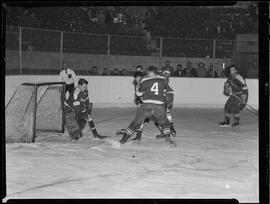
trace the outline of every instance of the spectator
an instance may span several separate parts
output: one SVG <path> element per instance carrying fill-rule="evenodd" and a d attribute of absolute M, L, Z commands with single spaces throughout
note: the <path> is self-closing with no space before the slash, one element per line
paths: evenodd
<path fill-rule="evenodd" d="M 179 64 L 178 63 L 176 71 L 173 72 L 173 76 L 178 77 L 182 77 L 183 72 L 182 67 L 182 66 L 183 65 Z"/>
<path fill-rule="evenodd" d="M 218 78 L 218 75 L 216 71 L 215 70 L 213 74 L 213 67 L 212 63 L 209 67 L 208 71 L 207 72 L 207 76 L 205 77 L 212 78 Z"/>
<path fill-rule="evenodd" d="M 249 70 L 247 75 L 248 77 L 249 78 L 258 78 L 258 70 L 257 61 L 255 60 L 253 60 L 253 62 L 251 66 L 250 68 L 249 66 Z"/>
<path fill-rule="evenodd" d="M 121 74 L 120 73 L 118 69 L 116 67 L 111 74 L 112 76 L 116 76 Z"/>
<path fill-rule="evenodd" d="M 230 39 L 234 37 L 236 31 L 234 27 L 233 21 L 230 20 L 225 30 L 225 31 L 224 35 L 229 38 L 230 38 Z"/>
<path fill-rule="evenodd" d="M 128 69 L 123 68 L 121 72 L 121 75 L 124 76 L 128 76 L 129 74 L 127 70 Z"/>
<path fill-rule="evenodd" d="M 247 31 L 245 24 L 243 20 L 240 20 L 237 27 L 237 31 L 235 31 L 239 34 L 245 34 Z"/>
<path fill-rule="evenodd" d="M 165 66 L 161 68 L 162 73 L 165 69 L 166 70 L 170 71 L 171 74 L 174 73 L 174 69 L 171 65 L 171 62 L 168 60 L 165 61 Z"/>
<path fill-rule="evenodd" d="M 89 74 L 94 76 L 95 75 L 99 75 L 99 73 L 97 71 L 97 66 L 92 66 L 92 68 Z"/>
<path fill-rule="evenodd" d="M 183 71 L 183 76 L 188 77 L 197 77 L 198 76 L 197 73 L 196 69 L 191 66 L 193 64 L 189 61 L 187 61 L 187 66 Z"/>
<path fill-rule="evenodd" d="M 104 71 L 100 74 L 103 76 L 109 75 L 108 74 L 108 68 L 105 67 L 103 70 Z"/>
<path fill-rule="evenodd" d="M 205 67 L 205 62 L 204 64 L 201 60 L 198 64 L 198 68 L 197 71 L 198 77 L 206 77 L 207 75 L 207 69 Z"/>
<path fill-rule="evenodd" d="M 220 22 L 218 22 L 214 32 L 215 32 L 215 37 L 220 38 L 222 33 L 222 27 Z"/>
<path fill-rule="evenodd" d="M 219 74 L 219 77 L 222 78 L 226 78 L 225 71 L 226 70 L 222 69 Z"/>

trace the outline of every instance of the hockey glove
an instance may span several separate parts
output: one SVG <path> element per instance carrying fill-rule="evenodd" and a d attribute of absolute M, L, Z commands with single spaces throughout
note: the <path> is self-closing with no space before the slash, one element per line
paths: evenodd
<path fill-rule="evenodd" d="M 226 96 L 230 96 L 230 85 L 228 81 L 227 80 L 224 84 L 223 94 Z"/>

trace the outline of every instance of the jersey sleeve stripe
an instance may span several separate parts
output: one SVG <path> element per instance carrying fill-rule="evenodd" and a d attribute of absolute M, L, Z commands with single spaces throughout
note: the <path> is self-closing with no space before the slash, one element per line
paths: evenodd
<path fill-rule="evenodd" d="M 74 103 L 73 101 L 73 106 L 77 106 L 81 104 L 80 103 L 79 101 L 75 101 Z"/>
<path fill-rule="evenodd" d="M 239 73 L 236 77 L 236 79 L 237 79 L 244 85 L 246 85 L 245 81 L 241 75 L 240 77 Z"/>
<path fill-rule="evenodd" d="M 138 92 L 140 91 L 136 90 L 136 95 L 140 97 L 141 96 L 143 95 L 143 92 Z"/>

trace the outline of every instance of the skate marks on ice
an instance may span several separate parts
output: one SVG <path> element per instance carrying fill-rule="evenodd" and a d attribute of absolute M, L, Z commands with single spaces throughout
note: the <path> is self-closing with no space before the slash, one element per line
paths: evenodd
<path fill-rule="evenodd" d="M 211 117 L 207 120 L 198 121 L 194 119 L 191 124 L 190 120 L 189 111 L 183 109 L 184 115 L 175 116 L 175 126 L 177 130 L 176 142 L 178 147 L 169 148 L 163 140 L 156 140 L 155 135 L 159 133 L 152 123 L 145 126 L 142 138 L 141 144 L 128 143 L 116 148 L 102 140 L 94 139 L 90 133 L 80 140 L 67 143 L 47 142 L 36 143 L 34 147 L 23 145 L 16 149 L 19 145 L 7 145 L 7 185 L 7 193 L 13 197 L 20 197 L 27 198 L 45 196 L 43 197 L 90 198 L 144 198 L 157 197 L 164 198 L 211 197 L 236 198 L 241 202 L 256 202 L 258 185 L 258 179 L 256 139 L 248 133 L 248 129 L 230 130 L 222 130 L 216 126 L 217 117 Z M 123 117 L 100 123 L 96 126 L 101 133 L 106 135 L 120 129 L 128 123 L 129 117 Z M 104 119 L 106 110 L 99 110 L 104 112 L 103 116 L 97 114 L 97 121 Z M 118 142 L 120 137 L 112 136 L 112 140 Z M 12 194 L 23 190 L 24 193 Z M 182 117 L 187 118 L 182 121 Z M 225 189 L 227 185 L 231 186 Z"/>

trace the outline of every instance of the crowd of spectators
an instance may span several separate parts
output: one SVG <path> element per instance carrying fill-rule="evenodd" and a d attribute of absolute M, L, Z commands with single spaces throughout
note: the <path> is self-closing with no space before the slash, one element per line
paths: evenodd
<path fill-rule="evenodd" d="M 73 32 L 94 33 L 103 34 L 126 35 L 139 36 L 162 37 L 193 38 L 212 38 L 233 39 L 236 33 L 257 33 L 258 7 L 256 2 L 250 2 L 247 8 L 221 7 L 207 8 L 209 7 L 185 7 L 173 6 L 165 7 L 157 6 L 153 7 L 111 6 L 103 7 L 99 6 L 93 7 L 31 7 L 27 8 L 19 7 L 8 7 L 6 14 L 6 23 L 9 25 L 68 31 Z"/>
<path fill-rule="evenodd" d="M 183 68 L 182 64 L 177 64 L 177 67 L 175 68 L 172 66 L 170 61 L 166 60 L 163 67 L 161 67 L 160 73 L 161 73 L 165 70 L 171 71 L 170 72 L 170 76 L 173 77 L 191 77 L 210 78 L 214 78 L 223 77 L 225 76 L 221 73 L 219 77 L 218 72 L 213 70 L 213 66 L 211 63 L 208 68 L 206 68 L 206 64 L 204 61 L 200 61 L 197 65 L 198 66 L 193 66 L 191 61 L 187 60 L 185 67 Z M 114 67 L 110 68 L 110 70 L 106 67 L 103 68 L 103 70 L 100 69 L 96 66 L 92 66 L 88 71 L 84 71 L 83 74 L 94 76 L 133 76 L 134 72 L 142 72 L 145 76 L 145 70 L 143 66 L 142 65 L 138 65 L 134 70 L 132 70 L 125 68 L 120 68 Z M 256 74 L 257 66 L 256 68 L 254 64 L 253 69 Z M 73 69 L 78 71 L 79 73 L 80 71 L 81 70 Z M 72 67 L 71 64 L 70 67 Z"/>
<path fill-rule="evenodd" d="M 247 2 L 246 7 L 214 7 L 210 8 L 206 7 L 148 6 L 144 6 L 136 7 L 132 6 L 80 7 L 7 7 L 6 12 L 6 24 L 12 27 L 20 26 L 61 31 L 73 32 L 71 33 L 64 33 L 63 52 L 93 53 L 96 54 L 106 54 L 108 49 L 107 34 L 112 35 L 110 39 L 110 54 L 121 54 L 142 55 L 149 56 L 158 51 L 160 42 L 157 37 L 163 37 L 162 57 L 204 57 L 211 58 L 213 53 L 213 39 L 221 40 L 216 42 L 215 58 L 231 57 L 232 51 L 234 45 L 229 42 L 222 44 L 223 40 L 234 40 L 236 34 L 258 33 L 258 7 L 257 2 Z M 54 51 L 59 52 L 60 44 L 60 37 L 59 33 L 34 33 L 30 30 L 26 31 L 24 30 L 22 35 L 23 43 L 28 42 L 27 45 L 22 44 L 22 49 L 28 49 L 40 51 Z M 220 77 L 218 73 L 213 71 L 212 65 L 206 68 L 204 63 L 201 61 L 195 69 L 189 61 L 184 69 L 180 63 L 175 70 L 167 61 L 164 68 L 170 70 L 172 76 L 178 77 Z M 102 73 L 98 71 L 98 67 L 93 66 L 89 71 L 88 75 L 130 75 L 134 74 L 126 69 L 114 68 L 104 68 Z M 13 49 L 18 49 L 18 35 L 15 33 L 13 38 L 8 37 L 6 42 L 14 42 L 15 48 Z M 255 65 L 249 68 L 249 75 L 255 76 L 258 72 L 254 69 Z M 105 36 L 84 35 L 79 33 L 101 34 Z M 140 36 L 131 38 L 123 36 Z M 52 50 L 48 50 L 51 45 Z"/>
<path fill-rule="evenodd" d="M 213 38 L 218 39 L 234 39 L 236 34 L 251 33 L 258 33 L 258 9 L 256 3 L 252 2 L 247 9 L 237 8 L 214 8 L 192 7 L 182 8 L 184 7 L 165 8 L 153 18 L 149 23 L 150 28 L 152 36 L 156 36 L 184 38 L 188 38 L 209 39 Z"/>
<path fill-rule="evenodd" d="M 213 65 L 214 64 L 209 64 L 208 68 L 207 66 L 206 68 L 206 62 L 202 61 L 198 61 L 200 62 L 196 65 L 193 65 L 191 61 L 189 59 L 186 63 L 184 68 L 182 64 L 177 64 L 176 68 L 174 68 L 169 60 L 166 60 L 163 67 L 161 67 L 160 73 L 161 73 L 165 70 L 171 71 L 170 72 L 170 76 L 173 77 L 187 77 L 210 78 L 224 78 L 226 77 L 224 71 L 225 70 L 214 70 Z M 110 73 L 107 67 L 103 68 L 103 72 L 98 73 L 98 69 L 97 66 L 92 66 L 90 71 L 86 74 L 93 76 L 108 76 L 106 75 L 115 76 L 131 76 L 136 72 L 142 72 L 145 76 L 145 70 L 143 66 L 141 65 L 137 65 L 133 72 L 125 68 L 120 69 L 116 68 L 111 68 Z M 253 60 L 251 64 L 247 69 L 247 73 L 246 74 L 242 73 L 247 78 L 258 78 L 258 64 L 256 60 Z"/>

